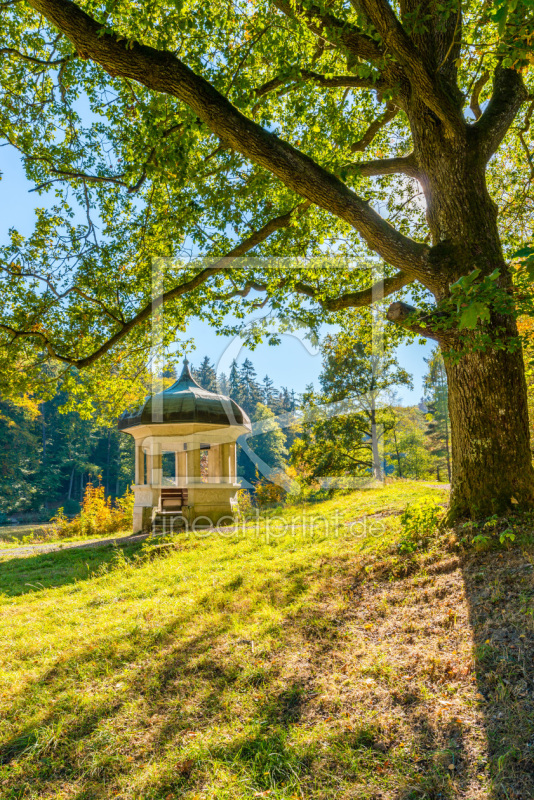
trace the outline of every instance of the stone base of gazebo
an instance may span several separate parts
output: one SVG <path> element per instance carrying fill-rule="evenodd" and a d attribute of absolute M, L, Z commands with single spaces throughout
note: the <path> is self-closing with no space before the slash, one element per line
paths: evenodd
<path fill-rule="evenodd" d="M 216 525 L 223 521 L 229 523 L 235 514 L 231 502 L 235 500 L 241 484 L 235 483 L 223 484 L 219 483 L 211 485 L 202 483 L 188 483 L 183 487 L 187 492 L 187 506 L 183 507 L 181 512 L 169 512 L 169 518 L 183 516 L 189 528 L 205 528 L 211 524 Z M 154 515 L 159 506 L 161 492 L 162 488 L 169 489 L 169 484 L 163 485 L 134 485 L 132 488 L 134 492 L 133 532 L 147 531 L 151 529 Z"/>

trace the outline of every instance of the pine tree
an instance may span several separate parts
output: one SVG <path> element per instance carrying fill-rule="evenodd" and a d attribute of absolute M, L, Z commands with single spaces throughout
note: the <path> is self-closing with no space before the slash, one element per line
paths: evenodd
<path fill-rule="evenodd" d="M 286 387 L 282 387 L 278 395 L 277 405 L 277 413 L 281 414 L 288 413 L 294 411 L 296 407 L 295 398 L 295 394 Z"/>
<path fill-rule="evenodd" d="M 231 398 L 240 405 L 242 405 L 242 384 L 237 361 L 234 359 L 231 364 L 230 369 L 228 383 L 229 394 Z"/>
<path fill-rule="evenodd" d="M 239 371 L 239 375 L 241 384 L 241 404 L 246 412 L 250 415 L 254 413 L 255 408 L 261 399 L 261 389 L 257 381 L 257 375 L 252 362 L 247 358 L 243 363 Z"/>
<path fill-rule="evenodd" d="M 261 391 L 262 395 L 262 403 L 270 408 L 275 404 L 277 399 L 278 393 L 274 386 L 274 382 L 267 373 L 262 381 Z"/>
<path fill-rule="evenodd" d="M 193 376 L 202 387 L 208 391 L 217 392 L 217 377 L 216 372 L 208 356 L 205 356 L 201 363 L 200 367 L 197 370 L 193 370 Z"/>
<path fill-rule="evenodd" d="M 73 411 L 62 413 L 61 408 L 67 399 L 63 392 L 39 406 L 37 414 L 7 402 L 0 403 L 0 514 L 31 513 L 47 521 L 60 505 L 64 506 L 68 514 L 74 512 L 88 480 L 101 475 L 107 495 L 122 494 L 133 479 L 133 464 L 134 458 L 133 441 L 119 432 L 115 425 L 108 427 L 97 425 L 92 418 L 85 419 Z"/>
<path fill-rule="evenodd" d="M 230 394 L 230 390 L 228 378 L 224 372 L 221 372 L 217 377 L 217 393 L 227 396 Z"/>

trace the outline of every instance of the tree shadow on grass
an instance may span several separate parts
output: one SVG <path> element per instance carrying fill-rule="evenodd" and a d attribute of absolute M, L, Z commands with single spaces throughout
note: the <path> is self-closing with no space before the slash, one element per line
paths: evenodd
<path fill-rule="evenodd" d="M 516 547 L 500 552 L 490 552 L 467 559 L 463 567 L 464 582 L 469 611 L 469 620 L 473 631 L 474 653 L 480 712 L 484 715 L 488 749 L 487 763 L 482 765 L 491 780 L 491 800 L 524 800 L 534 797 L 534 547 L 530 544 L 521 548 Z"/>
<path fill-rule="evenodd" d="M 343 658 L 350 655 L 352 644 L 346 638 L 351 619 L 351 602 L 335 614 L 325 614 L 325 606 L 341 587 L 330 578 L 348 565 L 323 559 L 306 603 L 293 610 L 288 609 L 277 623 L 265 627 L 276 640 L 275 650 L 256 655 L 249 640 L 235 637 L 232 610 L 221 613 L 216 624 L 203 621 L 205 602 L 199 603 L 197 628 L 184 638 L 185 612 L 156 630 L 137 631 L 131 649 L 120 649 L 122 633 L 105 638 L 68 659 L 60 652 L 55 665 L 25 687 L 25 693 L 13 698 L 10 735 L 0 744 L 0 780 L 4 778 L 13 797 L 25 791 L 28 797 L 49 797 L 62 782 L 70 787 L 70 796 L 80 800 L 103 800 L 112 796 L 161 799 L 196 791 L 216 780 L 219 772 L 225 772 L 231 788 L 219 797 L 252 797 L 254 792 L 273 791 L 278 798 L 320 791 L 325 798 L 337 790 L 340 779 L 353 797 L 379 797 L 392 760 L 388 747 L 381 749 L 381 730 L 370 720 L 367 707 L 354 707 L 354 698 L 345 701 L 354 718 L 350 724 L 337 718 L 342 697 L 331 697 L 317 678 L 317 671 L 329 675 L 331 650 L 347 645 Z M 264 579 L 265 592 L 281 608 L 305 591 L 304 583 L 289 570 Z M 239 599 L 247 594 L 246 580 L 230 582 L 224 589 Z M 394 766 L 405 775 L 412 774 L 411 764 Z M 152 762 L 165 762 L 153 773 Z M 118 652 L 106 659 L 96 654 Z M 246 612 L 249 617 L 255 613 L 255 605 Z M 18 719 L 30 720 L 20 726 Z"/>
<path fill-rule="evenodd" d="M 102 798 L 110 796 L 110 783 L 133 769 L 131 754 L 136 750 L 119 735 L 125 719 L 132 721 L 128 714 L 129 705 L 138 703 L 146 720 L 153 720 L 167 703 L 171 708 L 167 725 L 163 719 L 147 724 L 144 731 L 150 742 L 148 759 L 163 749 L 169 740 L 197 725 L 199 716 L 208 718 L 218 713 L 223 695 L 221 687 L 231 684 L 234 676 L 206 657 L 225 628 L 214 626 L 189 639 L 183 645 L 171 647 L 162 662 L 147 672 L 145 659 L 133 666 L 125 659 L 113 665 L 118 677 L 124 667 L 131 669 L 127 681 L 122 683 L 121 689 L 93 701 L 87 695 L 80 703 L 72 694 L 73 674 L 81 665 L 94 662 L 95 654 L 93 650 L 82 652 L 69 660 L 59 659 L 57 664 L 33 684 L 30 693 L 48 689 L 49 708 L 42 713 L 34 712 L 31 723 L 21 727 L 15 735 L 0 742 L 0 778 L 13 775 L 13 781 L 8 781 L 13 796 L 42 797 L 56 782 L 68 781 L 75 776 L 75 782 L 80 788 L 75 798 Z M 175 704 L 173 678 L 177 673 L 186 683 L 194 673 L 206 689 L 191 711 L 185 712 Z M 175 636 L 179 622 L 173 622 L 159 631 L 160 646 L 165 649 Z M 138 650 L 146 653 L 152 649 L 153 633 L 138 636 Z M 15 719 L 20 712 L 21 696 L 14 710 Z M 109 667 L 101 677 L 103 681 L 109 678 Z"/>
<path fill-rule="evenodd" d="M 10 734 L 0 745 L 0 786 L 5 779 L 7 797 L 49 797 L 63 783 L 74 800 L 107 800 L 112 797 L 151 800 L 193 796 L 207 788 L 221 798 L 253 797 L 255 792 L 271 792 L 276 798 L 344 796 L 372 800 L 518 799 L 533 798 L 530 740 L 533 744 L 532 661 L 521 635 L 534 645 L 529 603 L 534 594 L 525 556 L 507 553 L 499 571 L 497 554 L 460 563 L 454 557 L 435 563 L 397 562 L 393 570 L 356 573 L 352 556 L 322 559 L 305 578 L 292 568 L 264 577 L 264 597 L 283 611 L 281 618 L 263 626 L 273 646 L 263 651 L 236 633 L 233 602 L 247 597 L 247 578 L 233 580 L 200 600 L 197 609 L 177 608 L 176 618 L 148 631 L 102 637 L 96 652 L 118 651 L 103 664 L 89 648 L 66 660 L 60 652 L 56 664 L 14 698 Z M 452 652 L 470 644 L 469 621 L 475 635 L 478 687 L 455 667 Z M 460 630 L 445 605 L 459 604 L 464 580 L 468 604 L 466 625 Z M 210 602 L 221 610 L 214 623 L 203 615 Z M 92 551 L 96 567 L 113 553 Z M 478 688 L 486 698 L 473 712 L 472 702 Z M 246 619 L 251 620 L 259 609 L 247 605 Z M 71 581 L 88 577 L 77 575 L 73 559 Z M 35 708 L 35 696 L 42 696 L 41 707 Z M 521 625 L 526 616 L 530 621 L 528 631 Z M 80 670 L 87 677 L 78 685 Z"/>

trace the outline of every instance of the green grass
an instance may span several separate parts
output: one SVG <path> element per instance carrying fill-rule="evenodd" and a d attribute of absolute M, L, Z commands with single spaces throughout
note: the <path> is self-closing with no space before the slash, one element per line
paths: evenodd
<path fill-rule="evenodd" d="M 400 559 L 391 553 L 400 536 L 399 512 L 408 501 L 428 496 L 444 503 L 447 493 L 412 482 L 401 482 L 312 505 L 287 507 L 236 531 L 177 537 L 176 548 L 160 556 L 144 547 L 65 550 L 0 562 L 0 798 L 5 799 L 141 800 L 269 798 L 418 798 L 489 797 L 486 747 L 474 673 L 472 636 L 465 607 L 451 616 L 450 603 L 461 604 L 462 580 L 455 578 L 454 589 L 445 587 L 459 565 L 437 569 L 445 556 L 432 552 Z M 330 519 L 330 528 L 309 526 L 312 515 Z M 367 514 L 374 518 L 351 528 L 351 523 Z"/>
<path fill-rule="evenodd" d="M 6 545 L 15 544 L 19 545 L 22 539 L 26 537 L 30 537 L 38 539 L 45 538 L 49 535 L 51 528 L 50 523 L 42 524 L 32 523 L 34 524 L 7 525 L 0 527 L 0 548 L 4 548 Z"/>
<path fill-rule="evenodd" d="M 95 539 L 109 539 L 116 538 L 130 534 L 132 530 L 128 529 L 120 530 L 114 533 L 97 533 L 86 536 L 63 536 L 59 538 L 54 533 L 54 527 L 49 523 L 43 524 L 32 524 L 0 527 L 0 551 L 16 548 L 27 545 L 50 544 L 59 543 L 63 544 Z"/>

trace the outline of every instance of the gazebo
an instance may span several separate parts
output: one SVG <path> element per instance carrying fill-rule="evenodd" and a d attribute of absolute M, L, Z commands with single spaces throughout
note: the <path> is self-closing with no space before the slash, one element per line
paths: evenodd
<path fill-rule="evenodd" d="M 186 358 L 180 378 L 170 388 L 146 398 L 140 408 L 133 412 L 123 412 L 118 421 L 118 429 L 133 436 L 135 441 L 135 467 L 133 532 L 145 530 L 169 517 L 168 529 L 176 527 L 176 522 L 191 524 L 196 523 L 200 527 L 218 523 L 233 514 L 233 502 L 240 487 L 236 475 L 236 439 L 251 430 L 250 419 L 237 403 L 228 397 L 205 390 L 193 378 Z M 163 476 L 163 458 L 165 453 L 174 453 L 174 476 Z"/>

